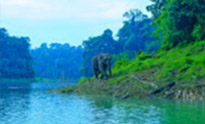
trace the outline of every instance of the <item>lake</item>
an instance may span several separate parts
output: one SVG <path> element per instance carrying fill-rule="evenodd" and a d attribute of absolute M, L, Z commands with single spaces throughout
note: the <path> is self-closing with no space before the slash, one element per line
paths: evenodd
<path fill-rule="evenodd" d="M 121 100 L 113 99 L 109 97 L 97 96 L 88 96 L 70 95 L 55 93 L 48 92 L 48 89 L 53 89 L 66 86 L 68 84 L 46 83 L 34 83 L 30 84 L 26 83 L 0 83 L 0 124 L 205 124 L 205 102 L 191 102 L 160 100 L 145 99 Z"/>

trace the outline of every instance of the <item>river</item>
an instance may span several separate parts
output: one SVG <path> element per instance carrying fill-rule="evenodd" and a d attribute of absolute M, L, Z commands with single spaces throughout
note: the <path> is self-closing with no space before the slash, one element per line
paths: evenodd
<path fill-rule="evenodd" d="M 54 89 L 66 85 L 60 85 L 56 83 L 34 83 L 30 84 L 22 83 L 23 84 L 15 83 L 0 83 L 0 124 L 205 124 L 205 102 L 172 101 L 164 100 L 141 99 L 125 100 L 119 100 L 101 96 L 88 96 L 70 95 L 48 92 L 48 89 Z"/>

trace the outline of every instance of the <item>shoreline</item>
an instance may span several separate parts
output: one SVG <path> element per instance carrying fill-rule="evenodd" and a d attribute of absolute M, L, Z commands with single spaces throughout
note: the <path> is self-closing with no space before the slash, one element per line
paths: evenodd
<path fill-rule="evenodd" d="M 176 100 L 180 100 L 197 101 L 197 100 L 201 101 L 205 101 L 205 84 L 201 87 L 194 87 L 195 83 L 191 86 L 189 83 L 189 87 L 185 87 L 178 85 L 176 85 L 170 88 L 171 89 L 166 89 L 166 88 L 158 93 L 151 96 L 149 96 L 150 93 L 156 90 L 152 87 L 146 84 L 143 84 L 139 82 L 131 82 L 115 84 L 111 84 L 111 83 L 105 80 L 92 80 L 94 81 L 89 81 L 82 83 L 78 84 L 74 86 L 62 89 L 59 89 L 58 92 L 68 94 L 73 94 L 71 93 L 82 95 L 95 95 L 108 96 L 113 97 L 118 99 L 143 98 L 159 99 Z"/>

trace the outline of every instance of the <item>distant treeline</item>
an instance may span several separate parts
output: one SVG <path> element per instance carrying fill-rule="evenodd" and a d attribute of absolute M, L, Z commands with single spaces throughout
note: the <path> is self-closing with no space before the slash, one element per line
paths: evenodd
<path fill-rule="evenodd" d="M 63 44 L 53 43 L 48 46 L 46 43 L 43 43 L 39 48 L 33 49 L 30 52 L 33 59 L 34 64 L 33 65 L 36 76 L 36 77 L 40 78 L 57 79 L 76 79 L 81 77 L 82 75 L 80 71 L 82 63 L 82 56 L 83 50 L 81 46 L 77 47 L 70 46 L 69 44 Z"/>

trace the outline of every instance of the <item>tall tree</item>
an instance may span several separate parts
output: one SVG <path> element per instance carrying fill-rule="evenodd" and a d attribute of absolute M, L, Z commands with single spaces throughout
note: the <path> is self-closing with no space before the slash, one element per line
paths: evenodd
<path fill-rule="evenodd" d="M 150 52 L 159 48 L 160 44 L 152 37 L 151 36 L 152 32 L 155 28 L 152 24 L 153 20 L 149 18 L 140 11 L 137 9 L 133 9 L 135 10 L 130 10 L 130 11 L 125 13 L 124 16 L 125 19 L 123 27 L 120 29 L 117 35 L 119 38 L 119 40 L 118 41 L 121 46 L 121 48 L 123 51 L 124 52 L 131 52 L 131 54 L 140 50 Z M 150 45 L 147 44 L 152 44 L 152 46 Z"/>
<path fill-rule="evenodd" d="M 29 38 L 27 37 L 21 37 L 9 36 L 9 35 L 6 30 L 7 29 L 1 28 L 0 31 L 0 78 L 33 78 L 34 76 L 34 72 L 32 66 L 32 59 L 29 53 Z"/>
<path fill-rule="evenodd" d="M 86 76 L 91 76 L 93 74 L 91 64 L 91 60 L 93 56 L 98 54 L 101 53 L 107 53 L 114 54 L 119 52 L 119 48 L 116 46 L 118 45 L 116 41 L 113 38 L 113 34 L 111 30 L 110 29 L 106 29 L 103 34 L 99 36 L 90 38 L 87 40 L 83 42 L 83 46 L 84 50 L 83 57 L 84 60 L 83 61 L 82 71 L 85 77 Z"/>
<path fill-rule="evenodd" d="M 155 23 L 157 27 L 157 29 L 155 33 L 156 37 L 164 43 L 165 48 L 168 48 L 173 47 L 179 44 L 180 43 L 187 43 L 192 42 L 197 40 L 201 40 L 205 39 L 205 30 L 204 32 L 205 26 L 204 22 L 205 18 L 205 1 L 203 0 L 168 0 L 167 4 L 162 11 L 159 17 L 155 19 Z"/>

